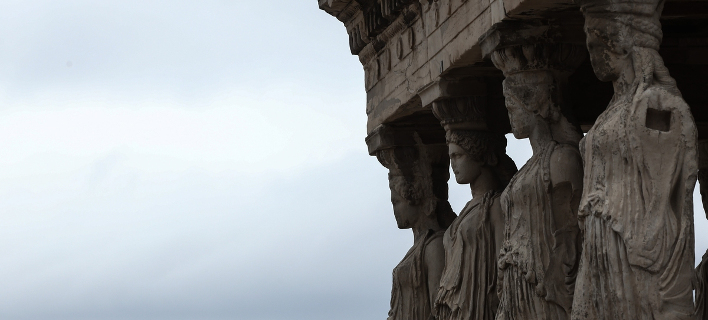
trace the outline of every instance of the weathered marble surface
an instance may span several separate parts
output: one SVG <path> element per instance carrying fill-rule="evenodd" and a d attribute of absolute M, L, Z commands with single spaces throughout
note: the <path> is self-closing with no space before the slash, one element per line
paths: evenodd
<path fill-rule="evenodd" d="M 615 94 L 609 105 L 580 144 L 585 163 L 583 194 L 580 205 L 580 215 L 585 237 L 573 308 L 573 319 L 617 319 L 638 320 L 691 319 L 693 311 L 693 284 L 694 244 L 692 195 L 697 175 L 696 128 L 692 115 L 658 52 L 662 38 L 659 20 L 664 1 L 651 0 L 633 1 L 581 1 L 590 58 L 595 73 L 600 80 L 613 82 Z"/>
<path fill-rule="evenodd" d="M 577 206 L 582 190 L 582 163 L 577 145 L 581 137 L 580 130 L 569 121 L 570 111 L 564 92 L 568 77 L 585 57 L 584 51 L 573 45 L 551 44 L 540 43 L 499 49 L 492 54 L 492 62 L 505 73 L 504 93 L 514 136 L 518 139 L 529 139 L 533 149 L 533 155 L 514 177 L 501 196 L 502 206 L 506 219 L 505 237 L 499 258 L 501 303 L 496 320 L 528 319 L 548 320 L 555 319 L 569 319 L 579 256 L 580 235 L 577 218 Z"/>

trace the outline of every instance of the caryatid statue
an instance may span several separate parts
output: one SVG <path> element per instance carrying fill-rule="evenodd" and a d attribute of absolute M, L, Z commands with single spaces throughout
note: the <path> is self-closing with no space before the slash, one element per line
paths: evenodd
<path fill-rule="evenodd" d="M 496 320 L 564 320 L 570 318 L 574 287 L 579 257 L 580 237 L 577 216 L 578 203 L 582 192 L 582 162 L 578 147 L 582 135 L 578 127 L 573 124 L 567 96 L 567 79 L 586 56 L 584 47 L 565 44 L 533 44 L 499 49 L 492 53 L 492 62 L 506 75 L 503 84 L 505 100 L 514 136 L 518 139 L 529 138 L 534 154 L 514 177 L 501 195 L 501 203 L 506 219 L 505 237 L 499 258 L 500 278 L 500 306 Z"/>
<path fill-rule="evenodd" d="M 504 219 L 501 209 L 499 198 L 502 191 L 517 170 L 515 164 L 506 153 L 506 139 L 501 133 L 493 133 L 485 129 L 484 113 L 486 102 L 484 97 L 461 97 L 446 99 L 434 102 L 432 110 L 446 130 L 446 139 L 452 167 L 457 183 L 470 185 L 472 198 L 444 234 L 445 264 L 436 301 L 436 320 L 494 320 L 499 302 L 497 295 L 497 260 L 504 230 Z"/>
<path fill-rule="evenodd" d="M 382 164 L 389 169 L 389 183 L 394 214 L 399 229 L 413 229 L 414 243 L 401 261 L 393 270 L 393 284 L 391 296 L 391 308 L 389 312 L 388 320 L 431 320 L 434 301 L 444 264 L 444 252 L 442 238 L 445 230 L 456 217 L 447 200 L 447 181 L 449 177 L 449 161 L 444 145 L 424 145 L 414 132 L 416 145 L 391 147 L 376 152 L 377 157 Z"/>
<path fill-rule="evenodd" d="M 585 0 L 579 2 L 585 18 L 586 41 L 595 75 L 602 81 L 612 81 L 615 95 L 579 145 L 584 161 L 584 185 L 579 214 L 584 232 L 582 260 L 576 286 L 572 319 L 674 320 L 689 319 L 693 312 L 693 275 L 694 253 L 693 206 L 692 197 L 697 175 L 696 128 L 692 115 L 658 52 L 662 38 L 660 17 L 664 2 L 657 0 Z"/>

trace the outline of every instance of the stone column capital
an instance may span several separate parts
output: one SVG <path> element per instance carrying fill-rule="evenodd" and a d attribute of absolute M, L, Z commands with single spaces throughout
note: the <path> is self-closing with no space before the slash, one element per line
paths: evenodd
<path fill-rule="evenodd" d="M 433 102 L 432 111 L 446 131 L 453 130 L 463 130 L 486 131 L 490 129 L 487 120 L 487 101 L 486 96 L 463 96 L 461 97 L 452 97 L 441 99 Z"/>

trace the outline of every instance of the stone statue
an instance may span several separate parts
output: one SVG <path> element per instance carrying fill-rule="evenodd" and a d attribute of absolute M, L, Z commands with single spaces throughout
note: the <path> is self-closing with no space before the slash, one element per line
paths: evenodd
<path fill-rule="evenodd" d="M 517 139 L 529 138 L 534 154 L 514 177 L 501 195 L 501 205 L 506 217 L 505 239 L 499 256 L 500 280 L 500 307 L 496 319 L 501 320 L 560 320 L 569 319 L 570 315 L 581 242 L 577 219 L 578 202 L 582 193 L 582 162 L 577 145 L 582 136 L 577 126 L 572 124 L 565 89 L 568 77 L 585 58 L 584 47 L 561 44 L 536 44 L 502 48 L 492 53 L 492 62 L 505 73 L 503 89 L 513 133 Z"/>
<path fill-rule="evenodd" d="M 456 217 L 447 200 L 447 186 L 449 161 L 445 152 L 445 146 L 424 146 L 419 140 L 417 146 L 408 146 L 396 147 L 379 151 L 377 156 L 381 163 L 389 169 L 389 182 L 395 218 L 400 229 L 412 229 L 414 236 L 414 244 L 393 271 L 393 285 L 391 297 L 391 308 L 389 312 L 388 320 L 429 320 L 432 316 L 433 305 L 444 263 L 443 235 L 445 230 Z"/>
<path fill-rule="evenodd" d="M 446 135 L 452 167 L 457 183 L 470 185 L 473 199 L 468 202 L 458 217 L 446 231 L 443 240 L 445 251 L 445 264 L 436 301 L 436 320 L 494 320 L 499 302 L 496 295 L 497 275 L 496 261 L 503 237 L 504 221 L 499 200 L 501 192 L 517 170 L 515 164 L 506 153 L 506 140 L 503 135 L 482 131 L 464 130 L 470 127 L 464 125 L 465 117 L 457 117 L 451 110 L 459 111 L 467 108 L 469 114 L 476 111 L 470 105 L 477 103 L 483 104 L 485 99 L 459 98 L 434 103 L 433 110 L 447 131 Z"/>
<path fill-rule="evenodd" d="M 689 109 L 658 52 L 663 37 L 659 20 L 663 6 L 661 0 L 585 0 L 580 3 L 585 17 L 586 41 L 595 75 L 602 81 L 612 81 L 614 88 L 614 95 L 605 111 L 600 115 L 580 145 L 584 161 L 584 185 L 579 212 L 581 226 L 584 230 L 582 259 L 576 287 L 572 320 L 609 319 L 642 320 L 689 319 L 693 311 L 692 285 L 694 256 L 693 209 L 692 195 L 697 176 L 696 127 Z"/>
<path fill-rule="evenodd" d="M 708 318 L 708 251 L 702 256 L 702 261 L 696 269 L 697 283 L 695 290 L 695 319 L 700 320 Z M 702 141 L 698 143 L 698 157 L 699 161 L 698 170 L 698 179 L 703 207 L 708 219 L 708 141 Z"/>

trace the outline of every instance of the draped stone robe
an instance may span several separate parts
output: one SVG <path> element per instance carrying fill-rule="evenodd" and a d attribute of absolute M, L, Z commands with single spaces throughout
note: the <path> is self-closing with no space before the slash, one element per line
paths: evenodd
<path fill-rule="evenodd" d="M 431 300 L 428 284 L 428 273 L 425 264 L 425 254 L 426 248 L 432 241 L 441 237 L 444 235 L 444 230 L 436 232 L 430 230 L 425 237 L 421 237 L 409 250 L 402 260 L 393 270 L 393 284 L 391 298 L 391 308 L 389 312 L 387 320 L 429 320 L 432 316 Z"/>
<path fill-rule="evenodd" d="M 474 204 L 470 201 L 446 232 L 443 239 L 446 261 L 436 302 L 437 320 L 493 320 L 497 310 L 499 302 L 497 295 L 497 261 L 499 249 L 496 243 L 495 230 L 490 216 L 492 212 L 491 208 L 500 195 L 500 191 L 489 191 L 484 196 L 482 200 Z"/>
<path fill-rule="evenodd" d="M 572 320 L 592 320 L 614 319 L 639 320 L 689 319 L 692 312 L 692 283 L 694 256 L 693 216 L 692 195 L 697 173 L 696 128 L 689 108 L 680 96 L 655 84 L 644 90 L 639 88 L 631 102 L 611 103 L 580 144 L 584 162 L 584 191 L 581 199 L 579 215 L 584 225 L 584 240 L 581 265 L 576 288 Z M 666 130 L 647 128 L 647 117 L 650 113 L 663 115 L 668 121 Z"/>
<path fill-rule="evenodd" d="M 555 217 L 552 209 L 553 197 L 551 193 L 550 168 L 551 155 L 559 148 L 565 148 L 577 153 L 575 147 L 551 141 L 548 145 L 534 155 L 513 178 L 501 196 L 502 209 L 506 215 L 505 239 L 499 258 L 501 303 L 496 320 L 564 320 L 569 318 L 577 260 L 576 249 L 563 246 L 562 244 L 575 243 L 578 235 L 577 220 L 574 213 L 566 217 Z M 556 225 L 560 221 L 564 225 Z"/>

